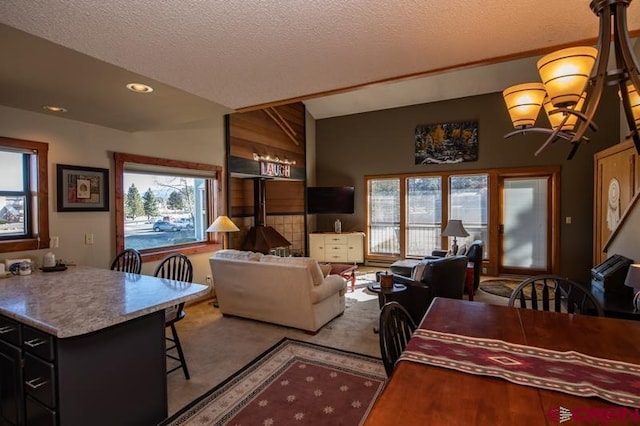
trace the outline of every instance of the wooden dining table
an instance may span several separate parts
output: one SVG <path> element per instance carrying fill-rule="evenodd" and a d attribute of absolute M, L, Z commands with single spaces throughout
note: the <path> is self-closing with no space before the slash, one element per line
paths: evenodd
<path fill-rule="evenodd" d="M 369 426 L 404 425 L 559 425 L 557 414 L 560 407 L 569 410 L 573 416 L 571 424 L 595 425 L 600 424 L 620 425 L 625 424 L 640 424 L 640 409 L 622 407 L 596 397 L 585 397 L 513 383 L 501 378 L 473 374 L 401 359 L 397 364 L 384 390 L 373 406 L 365 422 Z M 558 351 L 576 351 L 590 356 L 640 365 L 640 322 L 626 320 L 537 311 L 454 299 L 435 298 L 418 328 L 472 337 L 495 339 L 510 343 Z M 630 417 L 634 413 L 638 415 L 635 419 Z"/>

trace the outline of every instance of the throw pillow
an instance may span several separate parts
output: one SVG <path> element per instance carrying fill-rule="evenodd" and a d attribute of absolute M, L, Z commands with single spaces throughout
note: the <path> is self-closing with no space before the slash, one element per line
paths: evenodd
<path fill-rule="evenodd" d="M 464 255 L 466 254 L 467 248 L 466 244 L 461 244 L 463 245 L 460 245 L 456 254 L 457 255 L 459 256 Z"/>
<path fill-rule="evenodd" d="M 422 280 L 427 263 L 421 262 L 419 264 L 415 266 L 412 272 L 412 277 L 411 275 L 412 280 L 420 282 Z"/>

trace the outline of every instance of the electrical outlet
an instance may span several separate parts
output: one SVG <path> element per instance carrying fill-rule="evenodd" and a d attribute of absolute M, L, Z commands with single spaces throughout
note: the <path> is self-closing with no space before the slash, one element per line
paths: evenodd
<path fill-rule="evenodd" d="M 57 236 L 52 236 L 50 240 L 50 248 L 59 248 L 59 237 Z"/>
<path fill-rule="evenodd" d="M 482 274 L 487 274 L 487 268 L 484 268 L 483 266 L 482 270 Z"/>
<path fill-rule="evenodd" d="M 94 243 L 94 237 L 93 233 L 86 233 L 85 236 L 85 244 L 88 245 L 93 245 Z"/>

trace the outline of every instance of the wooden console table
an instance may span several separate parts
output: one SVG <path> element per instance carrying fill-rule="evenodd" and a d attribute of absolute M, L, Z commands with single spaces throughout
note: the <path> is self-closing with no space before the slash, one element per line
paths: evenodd
<path fill-rule="evenodd" d="M 351 233 L 313 233 L 309 234 L 309 246 L 310 256 L 320 262 L 355 263 L 364 263 L 364 234 L 361 232 L 353 232 Z"/>

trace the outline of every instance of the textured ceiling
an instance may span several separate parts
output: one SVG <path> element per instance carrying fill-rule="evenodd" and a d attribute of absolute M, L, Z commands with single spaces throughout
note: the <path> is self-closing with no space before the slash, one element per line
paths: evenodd
<path fill-rule="evenodd" d="M 68 0 L 2 0 L 0 4 L 0 22 L 151 80 L 197 96 L 227 108 L 234 109 L 291 99 L 447 68 L 491 61 L 497 58 L 595 38 L 599 21 L 590 10 L 588 0 L 568 0 L 549 2 L 537 0 L 432 1 L 422 0 L 238 0 L 216 1 L 152 0 Z M 435 86 L 417 81 L 408 86 L 395 85 L 404 95 L 399 104 L 416 102 L 407 98 L 417 90 L 433 93 L 459 89 L 451 76 L 437 75 Z M 640 3 L 628 7 L 628 25 L 631 30 L 640 30 Z M 390 87 L 374 87 L 384 97 L 402 96 Z M 475 89 L 473 78 L 461 71 L 465 86 Z M 360 97 L 377 96 L 375 92 L 361 91 Z M 494 86 L 505 87 L 494 74 Z M 491 80 L 491 74 L 486 74 L 477 80 Z M 358 104 L 361 100 L 352 100 L 340 104 Z M 317 112 L 320 117 L 335 113 Z M 332 95 L 339 100 L 346 95 Z M 313 114 L 313 100 L 308 105 Z"/>

